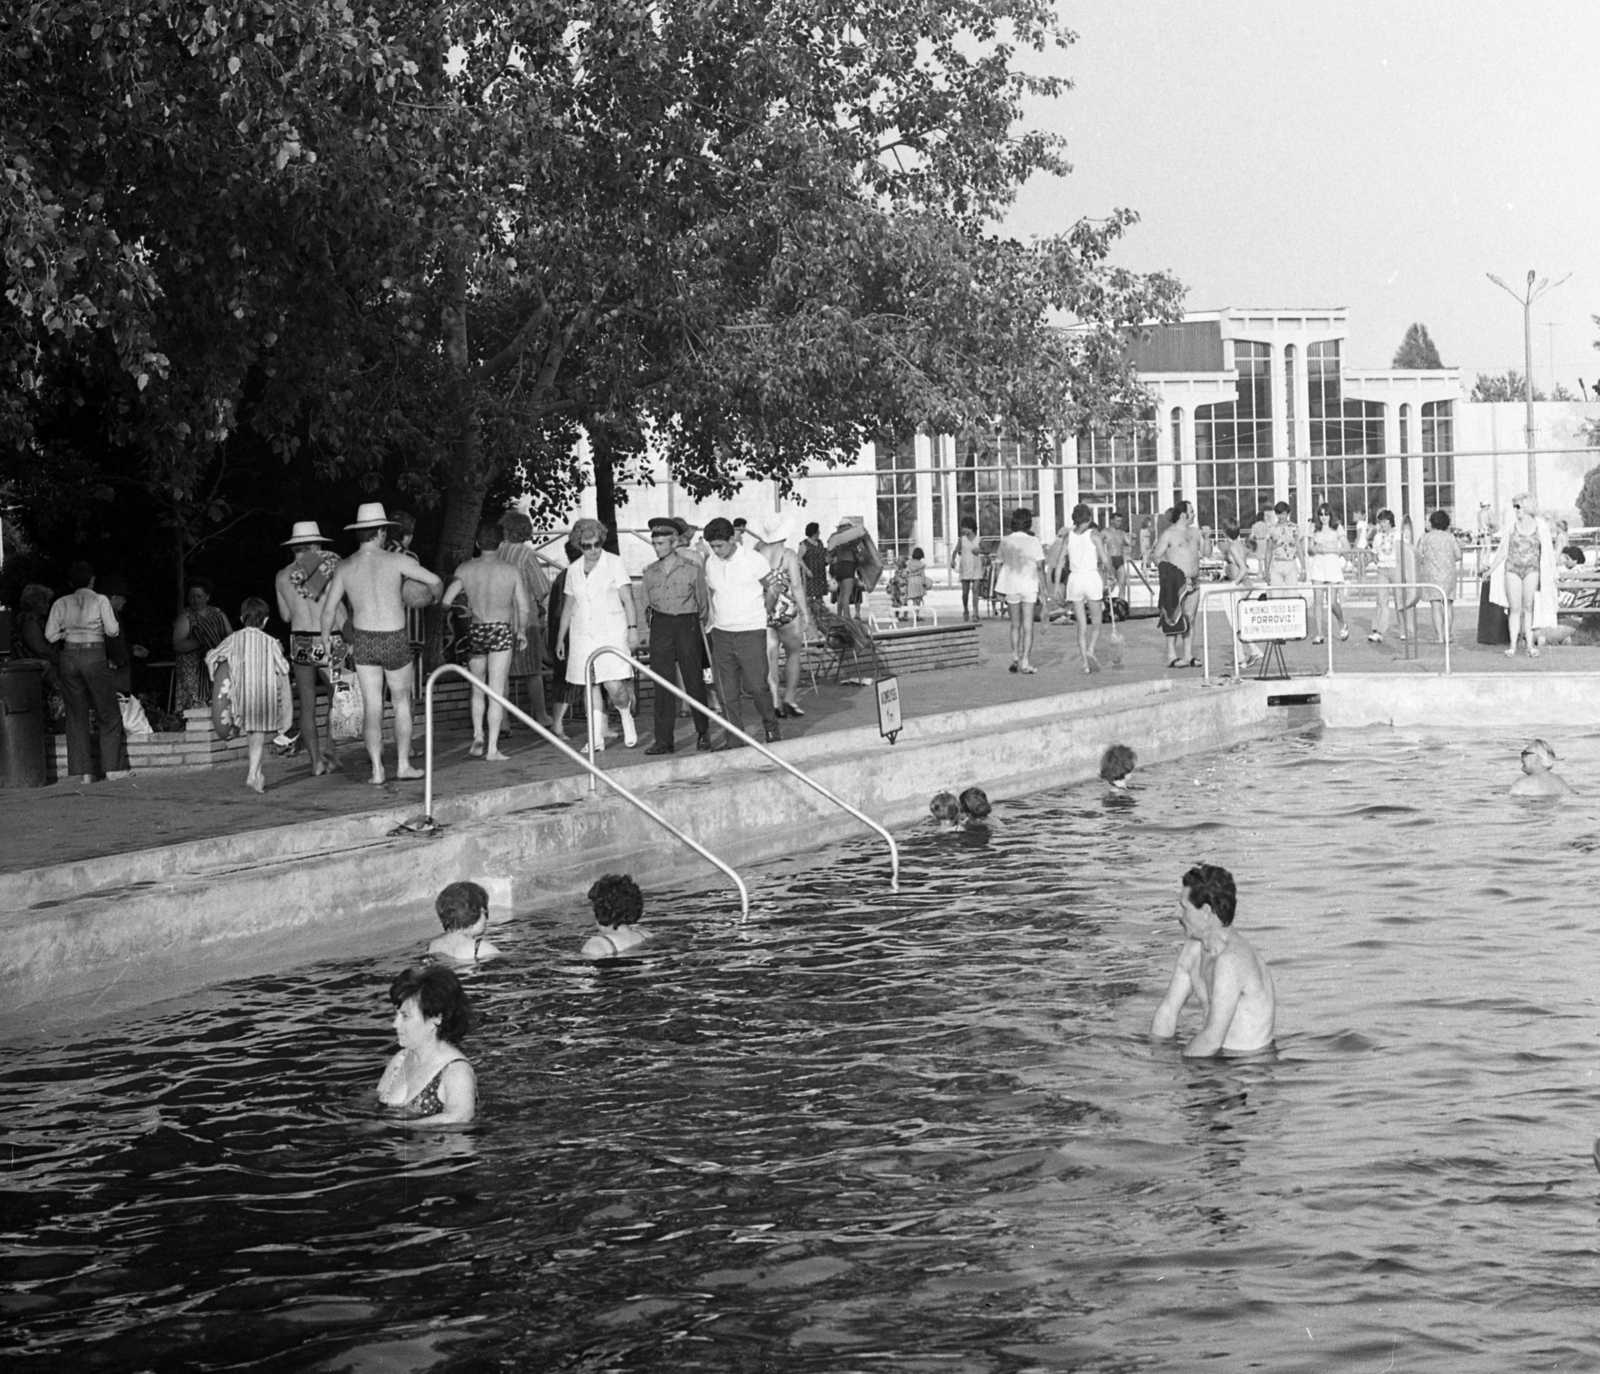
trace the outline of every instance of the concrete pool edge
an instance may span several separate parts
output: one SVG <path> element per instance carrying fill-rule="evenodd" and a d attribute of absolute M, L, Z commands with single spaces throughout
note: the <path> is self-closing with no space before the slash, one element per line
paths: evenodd
<path fill-rule="evenodd" d="M 187 989 L 329 957 L 401 950 L 415 958 L 418 943 L 437 931 L 431 899 L 441 885 L 462 876 L 486 882 L 500 907 L 524 912 L 572 902 L 600 872 L 626 869 L 647 886 L 700 884 L 735 917 L 737 900 L 725 879 L 624 802 L 603 793 L 591 799 L 585 778 L 568 778 L 480 794 L 436 807 L 448 824 L 438 839 L 388 836 L 402 813 L 392 809 L 351 818 L 339 844 L 310 851 L 302 838 L 262 832 L 174 848 L 213 859 L 205 869 L 175 872 L 171 854 L 147 854 L 131 867 L 153 875 L 6 908 L 0 956 L 0 1027 L 37 1029 L 42 1021 L 75 1021 L 170 997 Z M 824 733 L 785 745 L 784 756 L 886 826 L 903 826 L 923 819 L 931 792 L 976 784 L 1000 799 L 1092 778 L 1107 743 L 1131 742 L 1145 764 L 1225 747 L 1295 727 L 1265 704 L 1273 684 L 1244 683 L 1222 689 L 1143 681 L 1020 704 L 956 711 L 911 722 L 894 747 L 867 729 Z M 863 865 L 863 882 L 889 883 L 888 853 L 859 824 L 750 750 L 630 768 L 623 782 L 736 868 L 865 834 L 869 843 L 851 856 Z M 55 885 L 35 875 L 32 891 Z"/>

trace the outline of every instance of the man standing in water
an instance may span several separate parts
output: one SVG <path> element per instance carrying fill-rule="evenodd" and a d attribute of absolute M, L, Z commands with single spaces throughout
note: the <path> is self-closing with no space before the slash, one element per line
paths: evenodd
<path fill-rule="evenodd" d="M 1247 1054 L 1271 1046 L 1275 1016 L 1275 986 L 1264 960 L 1232 926 L 1237 899 L 1234 879 L 1228 869 L 1201 863 L 1184 873 L 1177 914 L 1187 939 L 1165 996 L 1154 1014 L 1151 1033 L 1154 1038 L 1169 1039 L 1175 1037 L 1179 1013 L 1192 994 L 1206 1017 L 1203 1027 L 1183 1048 L 1184 1057 L 1206 1057 L 1218 1054 Z"/>
<path fill-rule="evenodd" d="M 380 502 L 360 505 L 357 520 L 345 529 L 358 531 L 362 542 L 357 552 L 342 562 L 330 582 L 320 621 L 325 654 L 332 658 L 331 633 L 341 600 L 348 599 L 352 615 L 346 634 L 361 690 L 364 713 L 363 737 L 372 770 L 369 782 L 376 787 L 386 781 L 382 760 L 382 711 L 385 682 L 393 703 L 397 759 L 396 778 L 419 779 L 424 775 L 410 764 L 413 680 L 411 643 L 406 628 L 406 608 L 402 595 L 406 581 L 420 582 L 436 599 L 442 588 L 442 580 L 409 555 L 385 550 L 384 533 L 392 524 Z"/>
<path fill-rule="evenodd" d="M 1187 500 L 1178 500 L 1172 509 L 1170 522 L 1159 536 L 1152 550 L 1152 557 L 1157 562 L 1159 579 L 1159 617 L 1161 628 L 1169 641 L 1168 668 L 1190 668 L 1200 666 L 1200 661 L 1192 655 L 1192 618 L 1199 598 L 1198 575 L 1201 552 L 1200 535 L 1193 522 L 1193 507 Z"/>

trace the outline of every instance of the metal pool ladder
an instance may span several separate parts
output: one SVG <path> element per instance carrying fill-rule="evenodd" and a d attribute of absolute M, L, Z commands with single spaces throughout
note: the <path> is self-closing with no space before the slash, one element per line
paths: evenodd
<path fill-rule="evenodd" d="M 748 919 L 750 901 L 747 886 L 734 869 L 702 846 L 628 789 L 594 766 L 592 762 L 458 664 L 443 664 L 429 675 L 424 692 L 425 761 L 424 766 L 424 815 L 418 831 L 433 829 L 433 688 L 441 676 L 448 674 L 460 677 L 481 691 L 591 774 L 591 791 L 597 778 L 729 877 L 738 890 L 741 903 L 741 922 Z"/>
<path fill-rule="evenodd" d="M 589 735 L 589 758 L 599 757 L 596 750 L 603 725 L 586 706 L 592 702 L 596 685 L 594 666 L 597 659 L 608 654 L 618 658 L 651 679 L 659 690 L 664 689 L 722 726 L 726 732 L 753 747 L 778 766 L 880 835 L 888 846 L 891 862 L 891 891 L 898 892 L 899 855 L 896 843 L 885 827 L 779 756 L 716 712 L 695 702 L 686 692 L 625 652 L 612 646 L 600 646 L 590 653 L 585 665 L 586 712 Z M 592 791 L 597 778 L 608 778 L 596 768 L 590 768 Z"/>

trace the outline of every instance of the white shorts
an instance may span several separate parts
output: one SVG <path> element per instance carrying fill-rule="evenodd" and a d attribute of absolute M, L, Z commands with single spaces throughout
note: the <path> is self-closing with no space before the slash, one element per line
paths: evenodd
<path fill-rule="evenodd" d="M 1104 596 L 1104 584 L 1100 573 L 1096 570 L 1084 572 L 1070 572 L 1066 584 L 1065 597 L 1069 602 L 1082 601 L 1100 602 Z"/>
<path fill-rule="evenodd" d="M 1312 583 L 1335 584 L 1344 583 L 1343 560 L 1340 555 L 1331 553 L 1326 554 L 1316 553 L 1311 555 L 1309 561 L 1308 578 Z"/>
<path fill-rule="evenodd" d="M 1010 592 L 1006 594 L 1006 605 L 1011 606 L 1025 604 L 1031 605 L 1037 603 L 1038 598 L 1036 590 L 1025 593 L 1017 592 Z"/>

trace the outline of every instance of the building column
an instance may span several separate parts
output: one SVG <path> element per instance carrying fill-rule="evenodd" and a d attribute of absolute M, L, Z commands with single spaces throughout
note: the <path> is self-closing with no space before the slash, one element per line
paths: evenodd
<path fill-rule="evenodd" d="M 1395 513 L 1397 525 L 1404 510 L 1403 471 L 1405 459 L 1401 456 L 1402 437 L 1398 403 L 1384 402 L 1383 427 L 1385 459 L 1385 507 Z"/>
<path fill-rule="evenodd" d="M 1427 526 L 1428 512 L 1424 505 L 1424 459 L 1421 442 L 1421 404 L 1411 404 L 1405 421 L 1407 454 L 1405 461 L 1405 510 L 1412 518 L 1414 533 L 1419 535 Z"/>
<path fill-rule="evenodd" d="M 1183 498 L 1198 507 L 1198 469 L 1196 461 L 1195 405 L 1183 406 L 1181 425 L 1184 465 L 1179 472 L 1179 483 Z"/>

